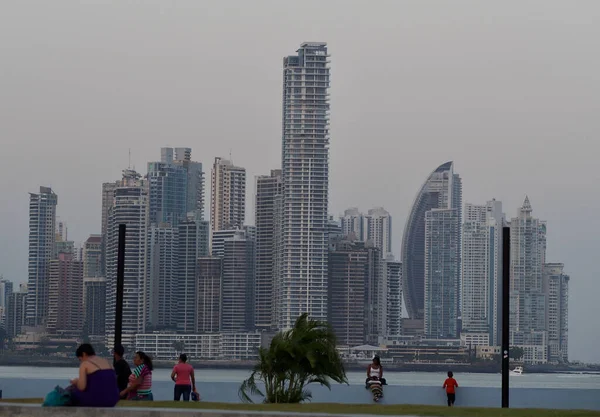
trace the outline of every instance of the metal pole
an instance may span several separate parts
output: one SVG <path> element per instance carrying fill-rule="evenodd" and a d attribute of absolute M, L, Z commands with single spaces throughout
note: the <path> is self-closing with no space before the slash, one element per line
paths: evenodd
<path fill-rule="evenodd" d="M 501 348 L 502 352 L 502 408 L 509 408 L 509 331 L 510 309 L 510 227 L 503 227 L 503 236 L 502 281 L 502 344 Z"/>
<path fill-rule="evenodd" d="M 124 276 L 125 258 L 125 250 L 126 228 L 125 224 L 119 224 L 118 249 L 117 274 L 116 302 L 115 315 L 115 332 L 114 345 L 116 346 L 122 344 L 122 331 L 123 309 Z"/>

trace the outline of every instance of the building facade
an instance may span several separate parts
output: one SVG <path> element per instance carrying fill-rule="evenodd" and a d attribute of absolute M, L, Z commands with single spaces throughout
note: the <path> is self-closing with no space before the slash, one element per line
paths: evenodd
<path fill-rule="evenodd" d="M 460 262 L 460 222 L 459 209 L 432 209 L 425 213 L 425 288 L 424 299 L 425 303 L 424 326 L 424 333 L 427 338 L 434 339 L 457 339 L 459 335 L 458 331 Z"/>
<path fill-rule="evenodd" d="M 231 160 L 226 160 L 220 157 L 216 157 L 213 165 L 211 183 L 211 226 L 213 231 L 241 228 L 244 224 L 245 220 L 246 180 L 246 172 L 245 168 L 234 166 Z"/>
<path fill-rule="evenodd" d="M 502 268 L 503 227 L 505 220 L 501 202 L 492 200 L 483 205 L 465 204 L 465 218 L 463 226 L 462 253 L 462 274 L 461 278 L 462 298 L 461 310 L 462 314 L 462 332 L 470 334 L 465 340 L 481 342 L 483 346 L 496 345 L 501 344 L 501 318 L 502 304 L 501 300 Z"/>
<path fill-rule="evenodd" d="M 13 338 L 21 334 L 23 328 L 26 324 L 26 315 L 28 291 L 25 287 L 25 291 L 14 292 L 10 294 L 7 301 L 6 316 L 6 331 L 8 337 Z"/>
<path fill-rule="evenodd" d="M 334 250 L 329 252 L 329 322 L 335 332 L 339 346 L 351 347 L 363 345 L 366 339 L 366 331 L 367 315 L 364 307 L 367 296 L 366 292 L 369 269 L 369 253 L 361 244 L 357 245 L 350 241 L 339 241 Z"/>
<path fill-rule="evenodd" d="M 384 261 L 384 268 L 385 278 L 384 289 L 386 296 L 386 317 L 385 336 L 390 337 L 396 337 L 402 335 L 402 263 L 394 259 L 393 255 L 388 255 Z"/>
<path fill-rule="evenodd" d="M 276 243 L 276 199 L 282 195 L 282 177 L 281 170 L 272 170 L 270 175 L 256 176 L 255 216 L 256 234 L 255 288 L 255 328 L 261 330 L 270 330 L 276 327 L 273 322 L 274 316 L 274 304 L 273 300 L 274 286 L 274 281 L 277 274 L 275 269 Z"/>
<path fill-rule="evenodd" d="M 103 277 L 102 258 L 102 235 L 90 235 L 84 243 L 83 248 L 84 277 L 88 278 L 99 277 Z"/>
<path fill-rule="evenodd" d="M 417 194 L 405 226 L 402 243 L 403 287 L 404 300 L 408 314 L 414 325 L 423 320 L 425 315 L 425 267 L 426 213 L 434 209 L 451 209 L 456 210 L 456 216 L 459 220 L 458 233 L 460 237 L 460 226 L 462 222 L 462 182 L 460 176 L 454 172 L 454 165 L 452 161 L 441 165 L 431 173 Z"/>
<path fill-rule="evenodd" d="M 546 296 L 543 291 L 543 266 L 545 262 L 546 240 L 546 223 L 532 216 L 532 207 L 528 198 L 526 197 L 517 217 L 511 219 L 510 226 L 511 238 L 510 259 L 511 263 L 510 278 L 511 282 L 510 295 L 510 331 L 511 345 L 520 347 L 524 349 L 524 360 L 529 363 L 546 363 L 548 358 L 547 352 L 548 336 L 546 329 Z"/>
<path fill-rule="evenodd" d="M 340 218 L 341 226 L 343 235 L 355 240 L 364 241 L 365 239 L 363 235 L 364 230 L 363 227 L 364 220 L 364 216 L 357 207 L 352 207 L 344 211 L 344 215 Z"/>
<path fill-rule="evenodd" d="M 76 259 L 72 253 L 59 253 L 57 259 L 53 259 L 49 261 L 48 271 L 49 275 L 49 298 L 48 307 L 47 330 L 49 334 L 56 334 L 72 336 L 76 337 L 81 335 L 83 328 L 83 318 L 84 314 L 83 305 L 83 262 Z"/>
<path fill-rule="evenodd" d="M 30 193 L 29 216 L 29 246 L 28 269 L 28 289 L 29 293 L 27 299 L 27 324 L 33 326 L 46 324 L 48 310 L 48 264 L 55 252 L 56 212 L 58 197 L 49 187 L 41 187 L 38 194 Z"/>
<path fill-rule="evenodd" d="M 390 214 L 383 207 L 375 207 L 377 208 L 370 209 L 366 215 L 364 215 L 363 226 L 363 240 L 368 241 L 372 241 L 375 246 L 380 249 L 383 257 L 392 254 L 392 219 Z"/>
<path fill-rule="evenodd" d="M 150 224 L 148 231 L 148 241 L 147 264 L 149 293 L 149 311 L 148 324 L 155 328 L 163 329 L 175 326 L 179 318 L 176 312 L 179 300 L 175 297 L 176 291 L 179 260 L 178 245 L 178 228 L 166 223 L 160 224 Z"/>
<path fill-rule="evenodd" d="M 246 332 L 254 327 L 254 240 L 243 231 L 237 231 L 234 237 L 224 240 L 224 251 L 222 267 L 221 292 L 221 332 L 226 333 Z"/>
<path fill-rule="evenodd" d="M 172 290 L 177 314 L 177 328 L 184 333 L 192 333 L 196 331 L 197 319 L 197 308 L 198 298 L 203 295 L 197 291 L 197 267 L 198 259 L 208 255 L 209 251 L 209 226 L 208 222 L 203 220 L 198 217 L 199 212 L 197 210 L 196 214 L 190 214 L 185 222 L 179 223 L 178 228 L 177 255 L 178 259 L 174 286 Z"/>
<path fill-rule="evenodd" d="M 330 73 L 327 47 L 326 43 L 302 43 L 296 54 L 284 58 L 283 63 L 282 171 L 283 181 L 282 237 L 278 315 L 278 328 L 283 329 L 290 328 L 301 313 L 307 313 L 314 319 L 326 320 L 328 308 L 328 274 L 327 270 L 328 254 L 327 226 L 328 222 L 329 138 L 329 93 Z"/>
<path fill-rule="evenodd" d="M 126 224 L 126 230 L 123 322 L 122 331 L 122 345 L 131 348 L 135 342 L 135 334 L 144 332 L 149 318 L 149 299 L 150 290 L 147 277 L 148 199 L 148 188 L 147 183 L 137 172 L 130 170 L 125 170 L 122 180 L 114 192 L 114 200 L 109 212 L 106 248 L 107 269 L 106 318 L 107 346 L 112 346 L 114 342 L 117 272 L 119 225 Z"/>
<path fill-rule="evenodd" d="M 196 320 L 195 333 L 216 333 L 220 331 L 221 323 L 221 302 L 222 258 L 211 256 L 203 256 L 198 258 L 197 263 L 197 305 L 195 318 Z"/>
<path fill-rule="evenodd" d="M 106 336 L 106 331 L 105 321 L 106 319 L 106 278 L 102 277 L 84 277 L 83 282 L 84 312 L 84 320 L 83 333 L 89 336 Z"/>
<path fill-rule="evenodd" d="M 544 265 L 543 290 L 546 296 L 546 314 L 548 337 L 548 360 L 553 363 L 568 363 L 568 311 L 569 285 L 570 277 L 564 273 L 564 264 L 560 263 L 547 263 Z"/>

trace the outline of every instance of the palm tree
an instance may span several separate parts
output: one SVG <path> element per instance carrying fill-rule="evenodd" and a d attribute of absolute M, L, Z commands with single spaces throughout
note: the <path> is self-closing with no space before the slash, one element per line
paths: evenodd
<path fill-rule="evenodd" d="M 332 329 L 327 323 L 316 320 L 309 319 L 307 314 L 303 314 L 296 321 L 292 329 L 276 334 L 268 349 L 260 348 L 259 353 L 259 359 L 248 379 L 243 382 L 239 390 L 240 398 L 245 402 L 252 402 L 251 395 L 257 395 L 263 397 L 265 403 L 297 403 L 311 399 L 311 393 L 305 388 L 310 384 L 315 383 L 330 388 L 330 380 L 340 383 L 348 383 L 342 361 L 336 348 L 336 339 Z M 258 387 L 257 382 L 263 382 L 266 388 L 264 394 Z"/>

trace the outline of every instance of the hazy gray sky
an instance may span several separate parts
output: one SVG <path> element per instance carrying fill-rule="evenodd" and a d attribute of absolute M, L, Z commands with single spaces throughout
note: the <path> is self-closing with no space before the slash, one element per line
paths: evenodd
<path fill-rule="evenodd" d="M 42 185 L 52 186 L 59 196 L 59 217 L 68 223 L 70 237 L 78 241 L 100 230 L 100 183 L 118 179 L 128 162 L 128 147 L 136 168 L 145 173 L 146 161 L 159 159 L 161 146 L 189 146 L 209 172 L 212 158 L 233 153 L 234 162 L 247 168 L 250 179 L 280 166 L 282 56 L 293 53 L 302 41 L 327 41 L 332 55 L 330 208 L 335 215 L 349 206 L 385 206 L 394 218 L 394 254 L 399 255 L 402 229 L 416 191 L 433 168 L 450 159 L 463 179 L 465 202 L 482 203 L 491 198 L 501 199 L 510 218 L 528 193 L 536 216 L 548 221 L 548 261 L 564 262 L 571 277 L 570 316 L 570 358 L 600 362 L 600 281 L 598 277 L 600 175 L 597 167 L 600 127 L 600 59 L 598 53 L 600 2 L 594 1 L 364 1 L 244 1 L 127 1 L 5 0 L 0 7 L 0 274 L 19 283 L 27 280 L 28 194 Z M 253 182 L 248 183 L 248 217 L 252 218 Z"/>

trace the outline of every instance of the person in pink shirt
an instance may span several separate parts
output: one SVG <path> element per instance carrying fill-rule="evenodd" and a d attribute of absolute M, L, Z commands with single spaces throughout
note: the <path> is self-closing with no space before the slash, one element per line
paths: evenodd
<path fill-rule="evenodd" d="M 174 393 L 174 401 L 180 401 L 183 394 L 183 401 L 189 401 L 191 392 L 197 393 L 195 382 L 194 368 L 187 362 L 187 355 L 181 353 L 178 364 L 174 367 L 170 378 L 175 382 Z"/>

